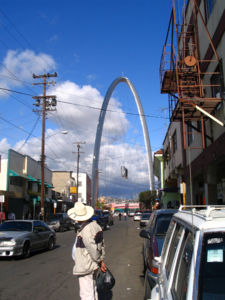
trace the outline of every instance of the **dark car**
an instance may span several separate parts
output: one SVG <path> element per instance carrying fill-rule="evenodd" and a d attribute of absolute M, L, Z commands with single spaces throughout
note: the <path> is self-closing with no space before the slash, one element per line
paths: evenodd
<path fill-rule="evenodd" d="M 73 228 L 73 221 L 68 217 L 67 213 L 57 213 L 51 216 L 50 216 L 46 222 L 50 228 L 55 229 L 53 230 L 62 232 L 66 230 L 71 230 L 69 229 Z"/>
<path fill-rule="evenodd" d="M 105 216 L 104 215 L 101 210 L 95 210 L 95 212 L 91 219 L 92 221 L 96 221 L 102 229 L 103 230 L 107 229 L 109 227 L 108 222 L 108 218 Z M 74 229 L 76 233 L 81 227 L 81 223 L 77 222 L 74 223 Z"/>
<path fill-rule="evenodd" d="M 0 256 L 3 257 L 17 256 L 21 256 L 25 258 L 29 257 L 31 252 L 42 249 L 46 249 L 50 250 L 53 249 L 56 241 L 56 236 L 55 231 L 49 228 L 47 224 L 42 221 L 38 220 L 13 220 L 11 221 L 6 221 L 0 225 Z"/>
<path fill-rule="evenodd" d="M 140 222 L 140 226 L 142 227 L 146 226 L 149 221 L 151 214 L 151 212 L 143 212 L 141 218 Z"/>
<path fill-rule="evenodd" d="M 111 226 L 114 224 L 113 216 L 111 212 L 108 210 L 103 210 L 103 214 L 105 218 L 106 217 L 108 220 L 108 225 Z"/>
<path fill-rule="evenodd" d="M 108 228 L 109 228 L 109 219 L 107 215 L 104 215 L 103 211 L 99 209 L 95 209 L 94 214 L 94 220 L 95 218 L 97 222 L 102 228 L 104 230 Z"/>
<path fill-rule="evenodd" d="M 150 219 L 145 229 L 141 230 L 140 236 L 144 238 L 143 249 L 143 256 L 145 279 L 145 299 L 151 298 L 151 290 L 155 285 L 157 280 L 158 274 L 158 267 L 159 267 L 157 258 L 161 255 L 163 244 L 166 234 L 168 228 L 173 214 L 178 211 L 174 209 L 161 209 L 159 210 L 154 210 L 151 215 Z"/>

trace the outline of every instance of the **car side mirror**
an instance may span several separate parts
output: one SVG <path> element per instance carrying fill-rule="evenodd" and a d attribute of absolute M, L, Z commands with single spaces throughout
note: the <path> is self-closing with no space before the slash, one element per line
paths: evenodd
<path fill-rule="evenodd" d="M 33 231 L 34 233 L 38 233 L 39 232 L 37 228 L 34 228 Z"/>
<path fill-rule="evenodd" d="M 140 231 L 139 236 L 143 238 L 150 239 L 150 236 L 149 232 L 144 229 Z"/>

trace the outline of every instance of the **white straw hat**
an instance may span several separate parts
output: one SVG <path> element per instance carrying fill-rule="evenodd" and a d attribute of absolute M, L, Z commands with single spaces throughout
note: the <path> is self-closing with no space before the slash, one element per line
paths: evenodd
<path fill-rule="evenodd" d="M 84 204 L 80 202 L 76 202 L 73 208 L 69 209 L 67 212 L 68 216 L 75 221 L 85 221 L 89 219 L 93 216 L 94 212 L 94 209 L 90 206 L 84 205 Z"/>

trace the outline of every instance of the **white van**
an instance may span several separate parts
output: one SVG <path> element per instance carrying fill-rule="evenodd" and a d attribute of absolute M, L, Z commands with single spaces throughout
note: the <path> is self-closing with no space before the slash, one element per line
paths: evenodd
<path fill-rule="evenodd" d="M 225 300 L 225 206 L 181 206 L 178 213 L 174 214 L 169 227 L 164 243 L 161 256 L 159 260 L 160 270 L 157 284 L 152 291 L 151 300 L 170 300 L 174 299 L 179 300 Z"/>

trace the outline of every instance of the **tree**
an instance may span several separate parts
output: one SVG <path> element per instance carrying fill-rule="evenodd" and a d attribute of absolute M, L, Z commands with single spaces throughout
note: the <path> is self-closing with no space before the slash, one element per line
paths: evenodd
<path fill-rule="evenodd" d="M 152 209 L 153 204 L 152 206 L 152 204 L 156 201 L 155 200 L 157 197 L 157 193 L 156 191 L 152 191 L 148 190 L 146 191 L 140 192 L 139 197 L 140 207 L 144 207 L 146 209 Z"/>

